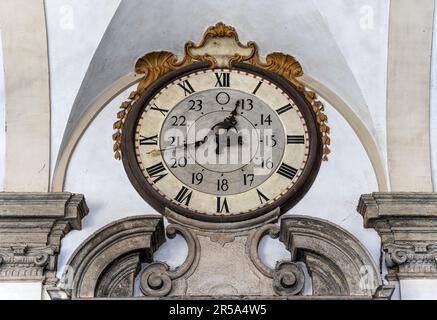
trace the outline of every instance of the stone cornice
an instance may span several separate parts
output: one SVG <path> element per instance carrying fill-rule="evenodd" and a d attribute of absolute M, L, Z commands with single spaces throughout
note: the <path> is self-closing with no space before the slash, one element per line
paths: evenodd
<path fill-rule="evenodd" d="M 0 193 L 0 281 L 41 281 L 47 284 L 56 284 L 56 266 L 61 240 L 69 231 L 81 229 L 81 221 L 89 212 L 83 195 L 77 195 L 69 193 Z"/>
<path fill-rule="evenodd" d="M 357 211 L 363 216 L 365 228 L 374 228 L 380 236 L 386 264 L 389 270 L 389 278 L 432 278 L 437 277 L 437 193 L 375 193 L 361 196 Z"/>

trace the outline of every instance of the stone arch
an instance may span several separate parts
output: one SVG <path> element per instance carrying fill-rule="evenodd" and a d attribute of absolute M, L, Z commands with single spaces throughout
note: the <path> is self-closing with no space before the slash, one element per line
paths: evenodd
<path fill-rule="evenodd" d="M 158 216 L 137 216 L 115 222 L 105 227 L 86 240 L 75 252 L 67 265 L 61 281 L 61 289 L 71 298 L 118 297 L 133 297 L 134 281 L 142 262 L 150 262 L 154 253 L 165 240 L 163 219 Z"/>
<path fill-rule="evenodd" d="M 284 217 L 281 222 L 280 239 L 292 255 L 292 261 L 305 263 L 312 280 L 313 296 L 368 296 L 373 297 L 378 296 L 383 288 L 381 276 L 375 263 L 365 247 L 350 233 L 333 223 L 319 219 L 301 216 Z"/>

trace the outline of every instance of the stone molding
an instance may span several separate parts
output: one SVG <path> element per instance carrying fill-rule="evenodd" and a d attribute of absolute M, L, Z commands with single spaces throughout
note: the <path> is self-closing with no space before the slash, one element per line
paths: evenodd
<path fill-rule="evenodd" d="M 77 195 L 69 193 L 0 193 L 0 281 L 12 281 L 16 282 L 29 281 L 40 281 L 44 284 L 55 285 L 57 281 L 56 275 L 57 259 L 60 250 L 61 240 L 69 231 L 81 229 L 81 221 L 89 212 L 83 195 Z"/>
<path fill-rule="evenodd" d="M 389 271 L 387 278 L 393 280 L 415 278 L 437 278 L 437 193 L 375 193 L 362 195 L 357 210 L 364 218 L 365 227 L 375 229 L 381 237 L 384 260 Z"/>

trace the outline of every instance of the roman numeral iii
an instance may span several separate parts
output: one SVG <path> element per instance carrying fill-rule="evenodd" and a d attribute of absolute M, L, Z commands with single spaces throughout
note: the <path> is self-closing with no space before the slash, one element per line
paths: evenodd
<path fill-rule="evenodd" d="M 293 180 L 296 175 L 298 171 L 298 170 L 284 163 L 283 163 L 279 169 L 277 173 L 291 180 Z"/>
<path fill-rule="evenodd" d="M 150 177 L 150 178 L 154 179 L 153 182 L 156 183 L 168 175 L 167 171 L 162 162 L 160 163 L 155 165 L 147 169 L 146 170 Z"/>
<path fill-rule="evenodd" d="M 287 138 L 287 143 L 290 144 L 303 144 L 305 143 L 305 139 L 303 135 L 288 135 Z"/>

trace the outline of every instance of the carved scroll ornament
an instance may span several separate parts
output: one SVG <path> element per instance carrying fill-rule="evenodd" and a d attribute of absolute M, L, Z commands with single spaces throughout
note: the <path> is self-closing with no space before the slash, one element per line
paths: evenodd
<path fill-rule="evenodd" d="M 167 264 L 160 262 L 156 262 L 149 265 L 141 272 L 140 279 L 140 288 L 143 294 L 148 297 L 166 297 L 172 290 L 172 282 L 177 279 L 185 275 L 189 271 L 191 267 L 199 257 L 198 254 L 200 246 L 196 237 L 192 235 L 188 229 L 177 225 L 171 225 L 167 227 L 167 235 L 170 239 L 174 238 L 178 233 L 184 238 L 188 245 L 188 255 L 184 263 L 175 270 L 170 270 L 170 268 Z"/>

